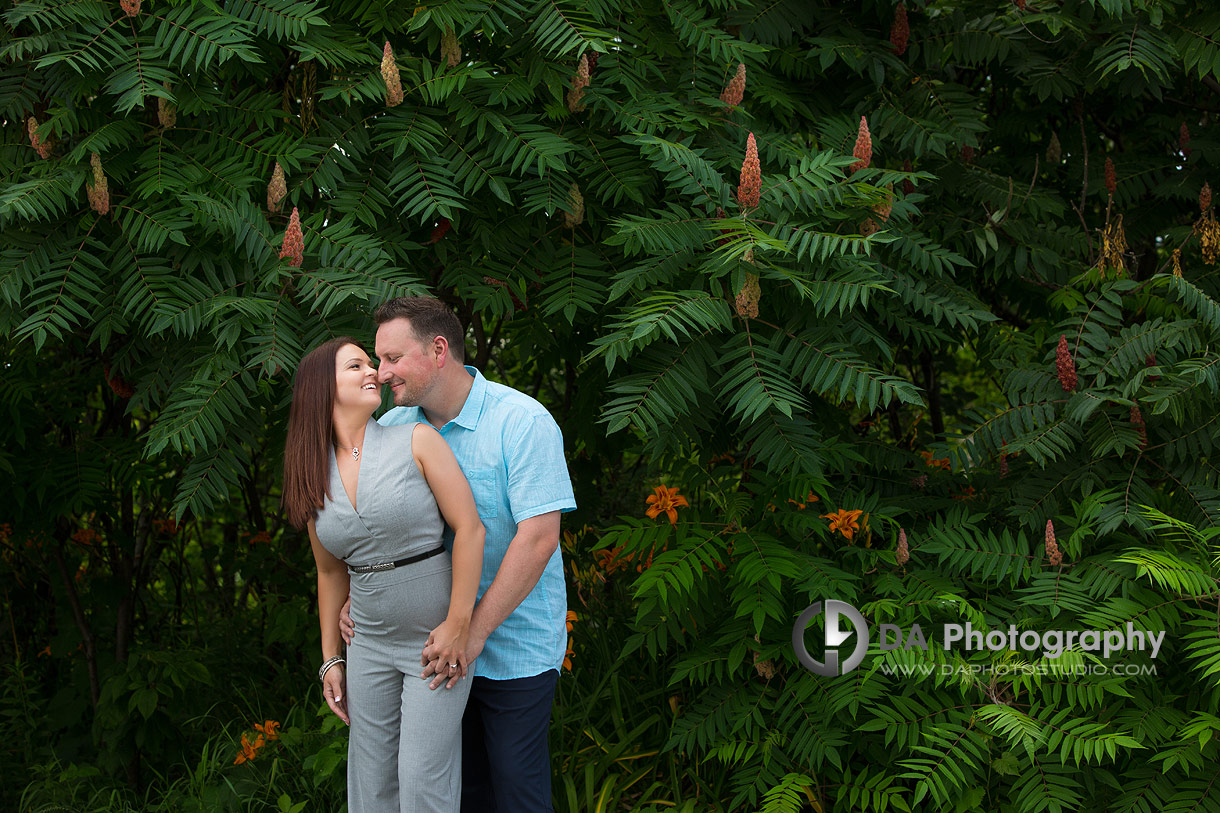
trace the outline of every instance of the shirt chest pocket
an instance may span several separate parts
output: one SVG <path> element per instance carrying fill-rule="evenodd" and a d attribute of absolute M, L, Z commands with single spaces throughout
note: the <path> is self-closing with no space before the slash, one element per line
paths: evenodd
<path fill-rule="evenodd" d="M 493 518 L 499 515 L 500 492 L 495 470 L 487 470 L 473 470 L 466 473 L 469 482 L 479 515 L 483 518 Z"/>

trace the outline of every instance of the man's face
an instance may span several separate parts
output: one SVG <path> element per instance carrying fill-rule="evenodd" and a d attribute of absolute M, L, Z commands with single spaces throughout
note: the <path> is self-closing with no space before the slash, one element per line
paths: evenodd
<path fill-rule="evenodd" d="M 404 318 L 397 318 L 378 326 L 375 342 L 375 352 L 380 360 L 378 371 L 378 382 L 389 385 L 396 406 L 418 406 L 432 389 L 439 375 L 436 356 L 431 345 L 418 340 L 409 321 Z"/>

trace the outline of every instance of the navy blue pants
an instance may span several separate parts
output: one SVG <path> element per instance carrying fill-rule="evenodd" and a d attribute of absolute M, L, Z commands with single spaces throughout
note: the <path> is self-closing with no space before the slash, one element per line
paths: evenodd
<path fill-rule="evenodd" d="M 551 811 L 551 767 L 547 737 L 558 672 L 551 670 L 536 676 L 510 680 L 496 680 L 474 676 L 463 720 L 462 795 L 461 813 L 546 813 Z"/>

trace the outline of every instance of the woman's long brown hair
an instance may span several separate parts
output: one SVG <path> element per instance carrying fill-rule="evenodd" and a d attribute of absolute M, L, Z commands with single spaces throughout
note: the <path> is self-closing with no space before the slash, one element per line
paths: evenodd
<path fill-rule="evenodd" d="M 328 482 L 330 448 L 335 442 L 332 414 L 336 391 L 336 357 L 339 349 L 346 345 L 362 346 L 351 337 L 338 337 L 321 344 L 303 358 L 296 371 L 285 445 L 282 502 L 291 525 L 298 529 L 304 528 L 323 506 L 325 497 L 329 496 Z"/>

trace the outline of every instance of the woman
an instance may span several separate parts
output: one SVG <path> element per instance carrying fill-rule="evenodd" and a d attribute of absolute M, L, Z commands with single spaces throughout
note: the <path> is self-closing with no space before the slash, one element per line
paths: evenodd
<path fill-rule="evenodd" d="M 332 711 L 351 726 L 348 757 L 349 813 L 376 811 L 458 811 L 460 795 L 460 729 L 470 682 L 462 680 L 449 692 L 432 692 L 419 674 L 422 648 L 429 643 L 440 645 L 439 672 L 453 676 L 466 674 L 466 641 L 481 571 L 484 533 L 469 486 L 447 444 L 432 427 L 422 423 L 382 428 L 371 417 L 382 400 L 375 370 L 364 350 L 350 338 L 337 338 L 308 353 L 296 371 L 286 444 L 283 500 L 291 523 L 298 528 L 307 526 L 317 567 L 323 663 L 319 671 L 324 696 Z M 352 616 L 360 631 L 342 659 L 338 616 L 350 591 Z M 441 546 L 442 516 L 453 531 L 452 556 Z"/>

